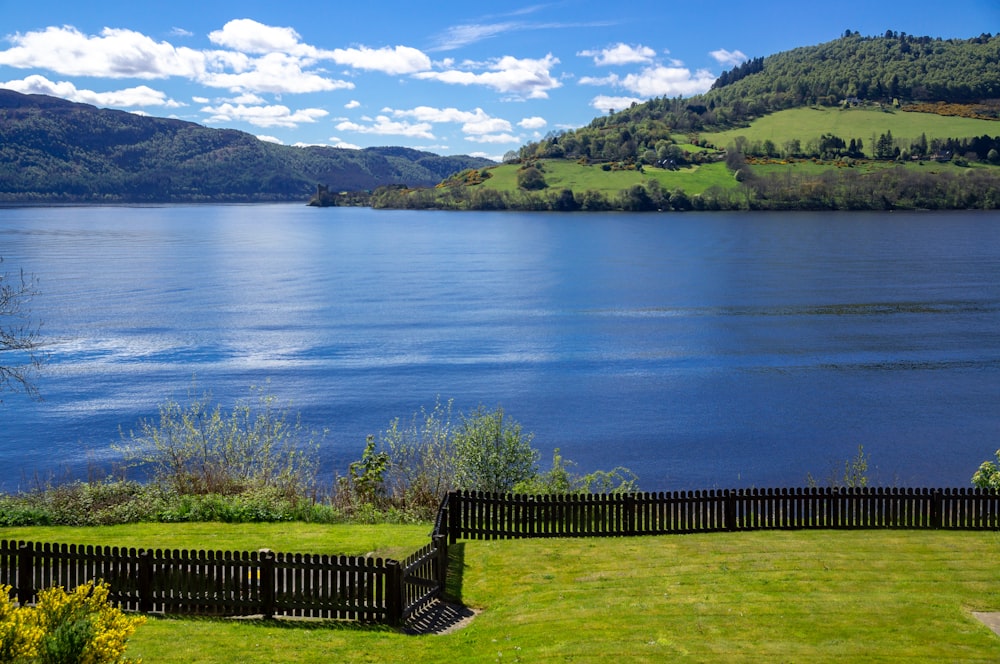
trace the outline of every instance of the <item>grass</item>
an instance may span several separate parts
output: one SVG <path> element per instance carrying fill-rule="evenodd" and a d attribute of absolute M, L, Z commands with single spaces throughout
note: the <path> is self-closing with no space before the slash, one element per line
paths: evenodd
<path fill-rule="evenodd" d="M 886 112 L 872 108 L 855 108 L 847 110 L 827 107 L 802 107 L 776 112 L 754 120 L 749 127 L 700 134 L 702 138 L 721 148 L 729 145 L 738 136 L 744 136 L 750 141 L 772 140 L 779 148 L 785 141 L 795 138 L 805 141 L 831 132 L 849 142 L 851 138 L 861 138 L 867 151 L 874 148 L 873 138 L 891 130 L 894 138 L 908 144 L 919 138 L 922 133 L 929 138 L 967 138 L 1000 133 L 1000 122 L 924 113 L 893 111 Z"/>
<path fill-rule="evenodd" d="M 445 635 L 410 637 L 386 628 L 324 622 L 159 618 L 151 620 L 132 637 L 128 655 L 150 662 L 390 662 L 603 661 L 888 662 L 994 662 L 1000 659 L 1000 639 L 971 616 L 971 610 L 1000 610 L 1000 532 L 880 531 L 780 531 L 611 539 L 545 539 L 463 543 L 453 548 L 451 593 L 481 612 L 466 628 Z M 83 529 L 72 536 L 109 545 L 130 534 L 127 529 Z M 373 543 L 409 536 L 409 527 L 390 527 Z M 333 526 L 328 546 L 336 547 L 353 527 Z M 49 532 L 31 528 L 27 535 L 37 540 Z M 159 526 L 166 541 L 177 526 Z M 219 532 L 224 538 L 254 524 Z"/>
<path fill-rule="evenodd" d="M 666 190 L 682 189 L 689 195 L 698 194 L 713 186 L 736 187 L 736 182 L 723 163 L 713 163 L 672 171 L 646 166 L 644 174 L 634 170 L 605 171 L 598 165 L 582 165 L 572 160 L 542 160 L 542 166 L 544 176 L 550 191 L 559 191 L 567 187 L 579 195 L 591 189 L 611 196 L 636 185 L 656 178 Z M 516 191 L 518 164 L 506 164 L 490 169 L 492 177 L 479 186 L 504 191 Z"/>
<path fill-rule="evenodd" d="M 92 527 L 42 526 L 0 528 L 0 539 L 76 544 L 104 545 L 133 548 L 254 551 L 265 547 L 280 552 L 357 555 L 372 553 L 378 557 L 401 559 L 428 543 L 432 525 L 363 525 L 347 524 L 341 525 L 311 524 L 299 522 L 257 523 L 192 522 L 175 524 L 143 523 Z"/>

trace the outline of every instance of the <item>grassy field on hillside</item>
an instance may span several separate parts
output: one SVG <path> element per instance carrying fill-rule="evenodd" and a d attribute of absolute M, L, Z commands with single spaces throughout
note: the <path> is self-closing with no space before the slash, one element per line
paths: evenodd
<path fill-rule="evenodd" d="M 740 661 L 877 662 L 994 662 L 1000 660 L 1000 639 L 972 616 L 972 611 L 1000 611 L 1000 532 L 877 531 L 772 531 L 603 539 L 552 539 L 464 542 L 452 548 L 451 592 L 479 613 L 465 628 L 443 635 L 410 636 L 384 627 L 328 622 L 153 618 L 131 639 L 128 655 L 153 662 L 430 662 L 564 661 L 585 662 Z M 98 544 L 121 544 L 128 530 L 85 529 L 61 533 L 75 540 Z M 240 526 L 228 532 L 218 524 L 207 524 L 221 529 L 216 541 L 224 549 L 237 528 L 266 533 L 253 542 L 272 541 L 275 524 Z M 374 542 L 409 537 L 405 528 L 389 527 Z M 173 540 L 173 526 L 159 525 L 161 542 Z M 39 539 L 47 530 L 17 530 L 18 536 Z"/>
<path fill-rule="evenodd" d="M 655 179 L 667 190 L 682 189 L 689 195 L 698 194 L 713 186 L 731 187 L 736 186 L 736 182 L 723 163 L 719 162 L 672 171 L 647 166 L 642 173 L 635 170 L 604 171 L 600 165 L 582 165 L 574 161 L 564 160 L 541 160 L 542 170 L 549 189 L 556 191 L 568 188 L 579 194 L 592 189 L 610 196 L 636 185 Z M 492 176 L 479 186 L 504 191 L 517 191 L 518 164 L 505 164 L 489 170 Z"/>
<path fill-rule="evenodd" d="M 798 138 L 803 141 L 816 138 L 825 133 L 831 133 L 848 141 L 852 138 L 860 138 L 868 151 L 873 147 L 873 139 L 887 131 L 907 144 L 919 138 L 922 133 L 929 138 L 966 138 L 985 135 L 1000 135 L 1000 122 L 996 121 L 893 110 L 883 111 L 873 107 L 844 109 L 827 107 L 803 107 L 773 113 L 757 119 L 748 127 L 701 134 L 701 138 L 723 149 L 738 136 L 744 136 L 750 141 L 771 140 L 780 147 L 782 143 L 793 138 Z"/>

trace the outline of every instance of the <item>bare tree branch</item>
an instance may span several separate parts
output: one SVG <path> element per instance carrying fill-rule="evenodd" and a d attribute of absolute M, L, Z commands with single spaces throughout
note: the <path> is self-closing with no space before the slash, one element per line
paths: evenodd
<path fill-rule="evenodd" d="M 0 393 L 21 391 L 33 398 L 40 398 L 33 380 L 34 374 L 41 366 L 44 360 L 40 335 L 40 326 L 31 322 L 28 305 L 37 293 L 35 278 L 26 276 L 21 269 L 16 275 L 0 272 Z"/>

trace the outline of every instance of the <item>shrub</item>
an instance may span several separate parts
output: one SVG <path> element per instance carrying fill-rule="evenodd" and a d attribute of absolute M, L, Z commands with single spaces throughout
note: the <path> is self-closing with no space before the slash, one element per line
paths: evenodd
<path fill-rule="evenodd" d="M 996 462 L 988 460 L 983 462 L 973 476 L 972 481 L 973 485 L 979 488 L 994 489 L 1000 490 L 1000 449 L 995 452 Z"/>
<path fill-rule="evenodd" d="M 552 467 L 549 471 L 537 474 L 515 485 L 514 489 L 515 493 L 535 494 L 600 493 L 625 493 L 638 491 L 638 480 L 635 474 L 627 468 L 619 466 L 609 471 L 598 470 L 584 475 L 572 473 L 568 468 L 575 465 L 573 461 L 564 460 L 557 447 L 553 453 Z"/>
<path fill-rule="evenodd" d="M 208 394 L 184 406 L 172 400 L 160 405 L 158 421 L 142 420 L 137 431 L 130 431 L 123 444 L 118 447 L 127 465 L 145 470 L 154 481 L 178 494 L 233 494 L 255 486 L 275 487 L 290 496 L 309 494 L 314 488 L 317 446 L 305 432 L 299 420 L 290 421 L 288 411 L 278 407 L 275 397 L 261 391 L 255 404 L 243 401 L 237 403 L 229 414 L 223 414 L 220 405 L 211 406 Z"/>
<path fill-rule="evenodd" d="M 59 586 L 39 592 L 37 606 L 13 607 L 10 598 L 10 586 L 0 586 L 0 661 L 20 661 L 50 664 L 122 664 L 132 661 L 124 656 L 128 639 L 145 621 L 145 616 L 128 616 L 108 602 L 109 589 L 107 584 L 90 582 L 69 593 Z"/>
<path fill-rule="evenodd" d="M 511 491 L 516 484 L 535 475 L 538 452 L 529 446 L 533 438 L 532 434 L 522 435 L 520 423 L 510 420 L 506 421 L 503 409 L 499 407 L 491 412 L 481 405 L 472 414 L 462 417 L 462 423 L 453 436 L 455 452 L 455 481 L 457 489 L 463 489 L 502 493 Z"/>

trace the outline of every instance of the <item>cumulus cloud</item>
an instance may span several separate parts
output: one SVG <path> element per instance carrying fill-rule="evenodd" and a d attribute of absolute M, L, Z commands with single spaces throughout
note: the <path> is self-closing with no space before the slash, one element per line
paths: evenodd
<path fill-rule="evenodd" d="M 256 135 L 256 138 L 261 141 L 280 145 L 284 145 L 283 141 L 276 137 L 268 135 Z"/>
<path fill-rule="evenodd" d="M 524 118 L 516 124 L 521 127 L 528 130 L 541 129 L 547 125 L 547 121 L 543 118 L 536 116 Z"/>
<path fill-rule="evenodd" d="M 500 134 L 467 135 L 465 140 L 469 141 L 484 144 L 514 143 L 521 142 L 518 138 L 512 135 L 505 133 Z"/>
<path fill-rule="evenodd" d="M 213 72 L 204 74 L 201 82 L 212 87 L 225 88 L 234 92 L 247 91 L 279 94 L 286 93 L 305 93 L 355 88 L 354 82 L 329 79 L 317 73 L 303 70 L 301 60 L 283 53 L 273 52 L 251 61 L 245 71 L 233 72 Z"/>
<path fill-rule="evenodd" d="M 705 92 L 709 89 L 716 79 L 714 74 L 706 70 L 699 70 L 693 73 L 686 67 L 678 67 L 657 66 L 647 68 L 638 74 L 630 74 L 621 79 L 620 85 L 627 90 L 644 97 L 667 96 L 688 96 Z"/>
<path fill-rule="evenodd" d="M 710 52 L 710 55 L 718 62 L 723 65 L 734 66 L 738 65 L 748 60 L 748 57 L 742 52 L 738 50 L 733 51 L 729 51 L 725 49 L 719 49 Z"/>
<path fill-rule="evenodd" d="M 0 83 L 0 87 L 9 89 L 26 94 L 41 94 L 58 97 L 76 102 L 85 103 L 101 107 L 146 107 L 150 106 L 170 108 L 178 108 L 186 105 L 167 97 L 165 93 L 144 85 L 115 91 L 101 92 L 77 88 L 73 83 L 65 81 L 54 82 L 41 75 L 32 75 L 20 80 L 14 80 Z"/>
<path fill-rule="evenodd" d="M 310 108 L 294 111 L 283 105 L 255 106 L 248 106 L 241 104 L 232 104 L 227 102 L 217 106 L 209 106 L 202 108 L 201 112 L 211 114 L 206 123 L 225 123 L 235 121 L 240 121 L 261 127 L 277 127 L 294 128 L 303 123 L 315 123 L 318 119 L 327 116 L 328 112 L 322 109 Z"/>
<path fill-rule="evenodd" d="M 278 27 L 265 25 L 251 19 L 235 19 L 226 23 L 221 30 L 211 32 L 208 36 L 212 43 L 246 53 L 264 54 L 278 52 L 309 56 L 315 56 L 316 49 L 302 43 L 299 34 L 291 27 Z"/>
<path fill-rule="evenodd" d="M 174 76 L 196 79 L 205 70 L 207 58 L 204 53 L 190 48 L 177 48 L 166 42 L 158 42 L 140 33 L 129 30 L 105 28 L 99 36 L 86 35 L 70 25 L 17 34 L 7 38 L 14 45 L 5 51 L 0 51 L 0 64 L 18 68 L 41 68 L 65 75 L 121 78 L 159 79 Z"/>
<path fill-rule="evenodd" d="M 561 83 L 551 73 L 552 68 L 560 62 L 551 53 L 540 59 L 520 58 L 505 56 L 485 64 L 486 71 L 478 72 L 461 69 L 421 72 L 414 74 L 416 78 L 460 85 L 481 85 L 518 98 L 540 99 L 548 97 L 548 91 L 560 87 Z"/>
<path fill-rule="evenodd" d="M 349 131 L 366 134 L 403 136 L 413 138 L 436 139 L 431 131 L 432 125 L 427 122 L 412 123 L 405 121 L 397 122 L 384 115 L 379 115 L 373 120 L 368 120 L 371 124 L 360 124 L 347 120 L 337 123 L 336 128 L 340 131 Z"/>
<path fill-rule="evenodd" d="M 689 96 L 705 92 L 710 89 L 716 78 L 715 74 L 707 70 L 700 70 L 693 72 L 684 66 L 669 66 L 658 65 L 645 68 L 640 72 L 621 76 L 614 74 L 604 77 L 581 77 L 579 84 L 619 87 L 642 97 L 640 101 L 659 96 Z"/>
<path fill-rule="evenodd" d="M 323 52 L 323 56 L 328 58 L 339 64 L 349 66 L 356 69 L 378 71 L 392 75 L 409 74 L 430 69 L 431 61 L 427 55 L 415 48 L 404 46 L 387 47 L 375 49 L 362 46 L 358 48 L 338 49 Z"/>
<path fill-rule="evenodd" d="M 629 107 L 634 103 L 641 103 L 647 100 L 641 98 L 625 96 L 615 96 L 599 95 L 591 100 L 590 106 L 603 113 L 610 111 L 618 111 Z"/>
<path fill-rule="evenodd" d="M 344 108 L 348 109 L 352 109 L 357 108 L 361 106 L 360 102 L 356 100 L 352 100 L 350 101 L 344 105 Z"/>
<path fill-rule="evenodd" d="M 592 57 L 596 66 L 602 66 L 634 64 L 644 64 L 652 62 L 656 55 L 656 51 L 651 48 L 641 45 L 632 46 L 623 43 L 619 43 L 611 47 L 600 50 L 587 50 L 579 52 L 578 56 Z"/>
<path fill-rule="evenodd" d="M 329 139 L 331 146 L 336 148 L 358 150 L 362 149 L 361 146 L 344 141 L 336 137 L 330 137 Z"/>

